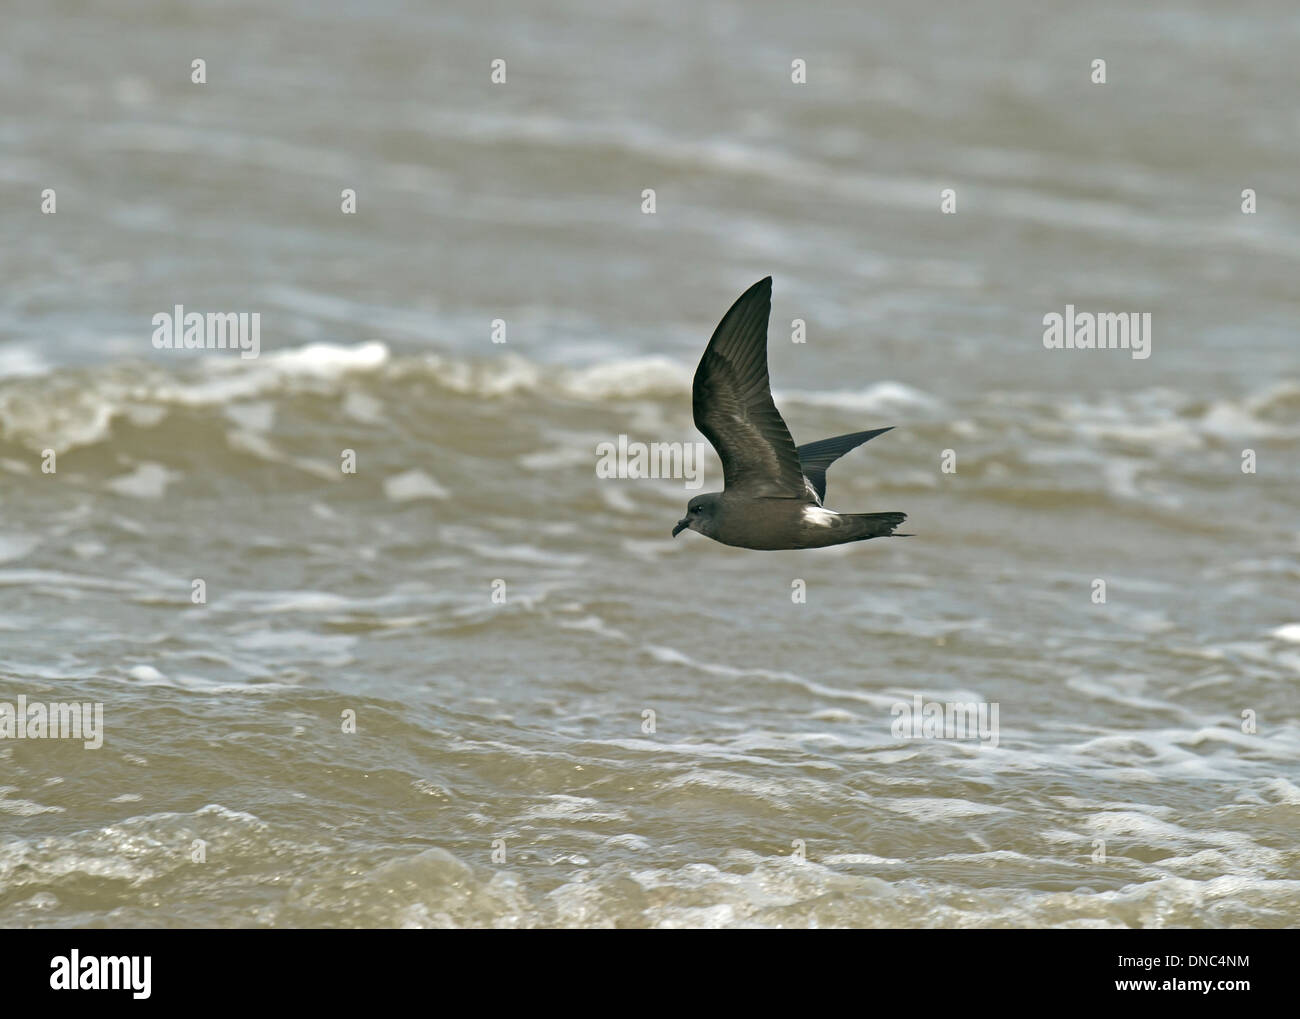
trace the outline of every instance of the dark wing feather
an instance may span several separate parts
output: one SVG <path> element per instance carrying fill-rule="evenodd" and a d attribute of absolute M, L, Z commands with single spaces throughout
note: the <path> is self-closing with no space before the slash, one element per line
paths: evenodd
<path fill-rule="evenodd" d="M 891 430 L 893 426 L 823 439 L 798 447 L 797 453 L 800 461 L 803 474 L 815 488 L 819 502 L 824 501 L 826 486 L 826 471 L 831 464 L 841 456 L 874 437 Z"/>
<path fill-rule="evenodd" d="M 715 448 L 723 464 L 725 489 L 754 497 L 798 498 L 811 501 L 794 442 L 771 397 L 767 360 L 767 334 L 771 297 L 771 276 L 755 284 L 740 297 L 719 323 L 696 370 L 693 387 L 693 409 L 695 424 Z"/>

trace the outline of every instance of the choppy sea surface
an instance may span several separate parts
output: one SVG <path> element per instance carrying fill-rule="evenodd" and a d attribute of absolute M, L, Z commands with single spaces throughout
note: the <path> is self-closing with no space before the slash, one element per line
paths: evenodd
<path fill-rule="evenodd" d="M 0 737 L 0 923 L 9 926 L 902 926 L 1281 927 L 1300 923 L 1300 362 L 1298 358 L 1300 14 L 1287 4 L 874 4 L 863 10 L 778 4 L 205 3 L 6 5 L 0 76 L 0 702 L 103 704 L 103 741 Z M 692 493 L 681 479 L 597 478 L 599 442 L 691 442 L 690 377 L 714 324 L 739 293 L 766 274 L 775 278 L 770 357 L 775 396 L 797 441 L 894 424 L 830 469 L 828 506 L 845 511 L 906 511 L 912 536 L 807 552 L 752 553 L 669 532 Z M 261 314 L 261 357 L 154 349 L 151 317 L 175 307 Z M 1043 317 L 1066 308 L 1152 315 L 1151 352 L 1045 349 Z M 997 706 L 997 740 L 911 738 L 894 724 L 915 700 Z M 722 487 L 711 451 L 701 492 Z"/>

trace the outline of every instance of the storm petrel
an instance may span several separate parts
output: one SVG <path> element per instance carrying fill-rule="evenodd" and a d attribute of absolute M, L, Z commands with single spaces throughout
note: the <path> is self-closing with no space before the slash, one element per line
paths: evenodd
<path fill-rule="evenodd" d="M 724 470 L 724 491 L 695 496 L 688 502 L 687 513 L 671 531 L 674 537 L 684 529 L 692 529 L 723 544 L 761 550 L 817 548 L 896 534 L 893 530 L 907 518 L 902 512 L 839 514 L 824 507 L 827 468 L 839 457 L 893 426 L 823 439 L 797 448 L 771 396 L 766 352 L 772 281 L 769 276 L 755 284 L 739 298 L 719 323 L 696 370 L 693 386 L 694 423 L 718 452 Z"/>

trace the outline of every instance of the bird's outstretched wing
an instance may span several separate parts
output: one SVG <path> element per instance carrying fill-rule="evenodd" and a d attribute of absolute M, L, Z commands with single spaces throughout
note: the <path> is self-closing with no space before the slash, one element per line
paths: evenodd
<path fill-rule="evenodd" d="M 815 489 L 819 502 L 824 502 L 826 487 L 826 471 L 833 462 L 846 453 L 872 438 L 890 430 L 893 426 L 887 427 L 823 439 L 798 447 L 797 452 L 801 465 L 802 472 Z"/>
<path fill-rule="evenodd" d="M 737 300 L 718 325 L 696 370 L 693 387 L 693 411 L 695 424 L 715 448 L 722 462 L 725 488 L 754 498 L 767 497 L 813 500 L 792 438 L 772 399 L 767 364 L 767 333 L 771 299 L 771 276 L 753 285 Z"/>

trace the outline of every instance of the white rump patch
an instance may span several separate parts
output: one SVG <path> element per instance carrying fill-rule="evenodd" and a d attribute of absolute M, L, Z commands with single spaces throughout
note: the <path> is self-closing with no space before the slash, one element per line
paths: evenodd
<path fill-rule="evenodd" d="M 805 506 L 802 512 L 803 519 L 807 523 L 819 526 L 831 526 L 839 514 L 833 511 L 817 506 Z"/>

